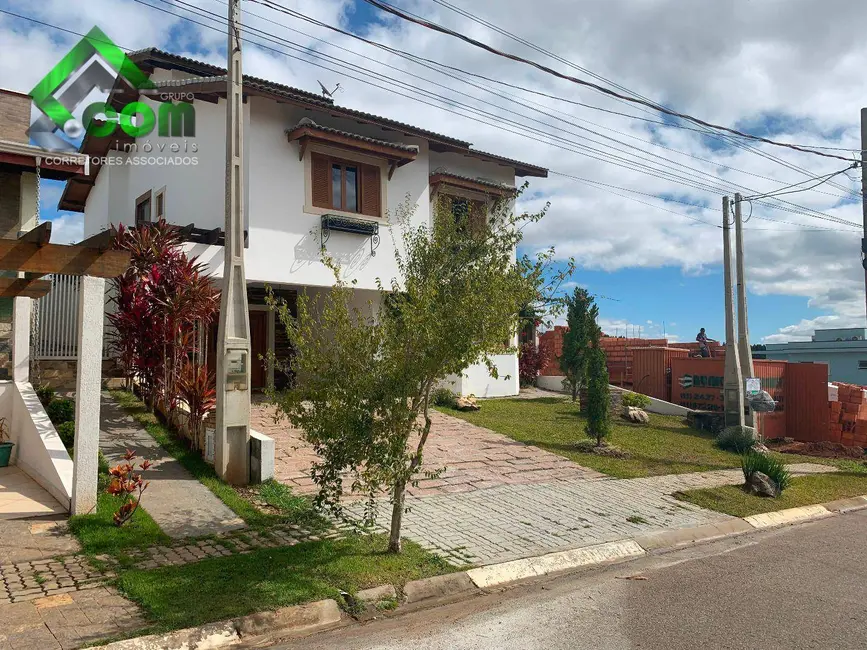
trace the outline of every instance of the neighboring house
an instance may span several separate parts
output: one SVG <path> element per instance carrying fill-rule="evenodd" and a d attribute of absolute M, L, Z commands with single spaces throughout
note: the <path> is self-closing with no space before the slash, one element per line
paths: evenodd
<path fill-rule="evenodd" d="M 42 178 L 64 180 L 84 172 L 84 157 L 74 156 L 65 164 L 45 159 L 55 155 L 31 144 L 27 132 L 30 122 L 32 100 L 29 95 L 0 88 L 0 238 L 17 239 L 19 231 L 28 231 L 37 225 L 37 169 Z M 10 341 L 12 326 L 12 298 L 0 298 L 0 379 L 8 379 L 10 367 Z"/>
<path fill-rule="evenodd" d="M 392 232 L 386 220 L 404 200 L 414 207 L 414 224 L 429 223 L 437 196 L 449 195 L 455 208 L 482 215 L 493 199 L 514 195 L 516 177 L 546 177 L 546 169 L 473 149 L 468 142 L 337 105 L 328 97 L 247 76 L 244 81 L 244 93 L 246 274 L 254 358 L 271 348 L 280 359 L 292 354 L 287 340 L 263 302 L 266 283 L 292 304 L 301 290 L 314 295 L 333 284 L 333 274 L 319 258 L 322 245 L 340 264 L 347 280 L 353 280 L 357 304 L 378 303 L 377 278 L 387 281 L 398 275 Z M 130 57 L 157 84 L 156 94 L 138 96 L 117 92 L 112 95 L 118 106 L 134 100 L 147 102 L 158 112 L 160 104 L 151 98 L 170 94 L 190 101 L 195 114 L 187 113 L 183 127 L 175 121 L 176 137 L 151 136 L 134 139 L 124 135 L 99 138 L 85 137 L 83 152 L 108 158 L 88 176 L 74 177 L 67 185 L 59 208 L 85 213 L 85 236 L 91 236 L 115 224 L 154 221 L 163 216 L 172 224 L 191 225 L 188 251 L 202 260 L 214 276 L 221 277 L 223 257 L 225 150 L 225 69 L 153 49 L 131 53 Z M 453 382 L 457 392 L 485 397 L 518 394 L 518 370 L 516 354 L 495 356 L 500 379 L 491 379 L 484 364 L 475 364 Z M 198 165 L 130 164 L 138 156 L 196 157 Z M 264 387 L 275 370 L 255 365 L 253 372 L 253 388 Z M 195 135 L 188 129 L 194 120 Z"/>
<path fill-rule="evenodd" d="M 766 344 L 766 350 L 762 353 L 766 359 L 805 363 L 826 363 L 829 367 L 829 381 L 835 381 L 863 385 L 867 385 L 867 328 L 847 328 L 843 329 L 816 329 L 811 341 L 776 344 Z"/>

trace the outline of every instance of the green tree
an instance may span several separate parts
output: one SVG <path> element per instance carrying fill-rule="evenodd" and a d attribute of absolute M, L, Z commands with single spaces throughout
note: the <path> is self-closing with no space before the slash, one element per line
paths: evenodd
<path fill-rule="evenodd" d="M 595 439 L 597 446 L 601 445 L 602 441 L 610 432 L 610 411 L 609 378 L 607 369 L 606 356 L 603 350 L 599 347 L 595 347 L 589 350 L 587 368 L 588 372 L 587 395 L 588 403 L 586 409 L 587 420 L 586 431 L 588 436 Z"/>
<path fill-rule="evenodd" d="M 563 372 L 572 395 L 572 401 L 576 400 L 587 379 L 588 354 L 592 346 L 598 345 L 601 331 L 597 323 L 598 308 L 593 297 L 585 288 L 576 288 L 571 296 L 565 299 L 567 314 L 567 329 L 563 338 L 563 348 L 560 359 L 560 367 Z"/>
<path fill-rule="evenodd" d="M 471 364 L 484 360 L 494 378 L 498 374 L 490 356 L 512 350 L 520 309 L 537 298 L 553 280 L 544 273 L 554 251 L 548 251 L 533 259 L 515 256 L 525 223 L 538 221 L 545 213 L 513 215 L 510 202 L 499 202 L 491 209 L 487 226 L 472 212 L 455 210 L 448 199 L 438 201 L 432 225 L 412 225 L 409 203 L 401 206 L 392 225 L 399 276 L 379 285 L 379 295 L 365 307 L 352 306 L 353 288 L 340 280 L 341 271 L 332 261 L 325 259 L 335 272 L 336 285 L 316 300 L 302 293 L 299 297 L 294 319 L 285 304 L 276 307 L 296 352 L 288 368 L 295 379 L 293 386 L 283 393 L 270 392 L 279 412 L 302 431 L 321 459 L 313 467 L 312 478 L 319 488 L 316 504 L 342 515 L 341 497 L 346 490 L 367 495 L 365 518 L 369 523 L 376 516 L 376 497 L 388 492 L 392 506 L 389 550 L 398 553 L 406 487 L 424 475 L 435 476 L 438 470 L 423 468 L 424 447 L 431 433 L 430 403 L 432 390 L 449 375 L 460 374 Z"/>

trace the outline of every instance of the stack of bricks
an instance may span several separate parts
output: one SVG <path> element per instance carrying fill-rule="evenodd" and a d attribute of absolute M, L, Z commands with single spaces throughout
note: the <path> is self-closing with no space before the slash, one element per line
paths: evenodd
<path fill-rule="evenodd" d="M 830 417 L 830 441 L 840 443 L 846 446 L 867 447 L 867 393 L 861 386 L 835 382 L 833 384 L 837 389 L 837 401 L 833 400 L 833 390 L 829 401 Z"/>

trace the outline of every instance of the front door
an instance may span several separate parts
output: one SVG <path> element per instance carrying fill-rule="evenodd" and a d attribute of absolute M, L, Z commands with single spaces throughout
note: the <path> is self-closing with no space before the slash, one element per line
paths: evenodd
<path fill-rule="evenodd" d="M 266 388 L 267 378 L 267 361 L 266 357 L 267 349 L 267 311 L 254 311 L 250 310 L 251 364 L 251 380 L 253 390 Z"/>

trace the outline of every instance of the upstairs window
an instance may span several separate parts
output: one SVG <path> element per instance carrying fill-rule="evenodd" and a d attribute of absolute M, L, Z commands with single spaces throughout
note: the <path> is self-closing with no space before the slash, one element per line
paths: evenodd
<path fill-rule="evenodd" d="M 151 192 L 149 191 L 142 195 L 136 200 L 135 209 L 135 225 L 139 226 L 145 223 L 151 222 Z"/>
<path fill-rule="evenodd" d="M 312 168 L 312 198 L 313 206 L 338 211 L 354 213 L 374 217 L 381 217 L 381 190 L 380 167 L 345 160 L 314 152 L 311 156 Z"/>
<path fill-rule="evenodd" d="M 457 224 L 464 224 L 473 235 L 484 232 L 487 225 L 487 207 L 484 201 L 454 196 L 449 198 L 451 205 L 451 212 Z"/>

